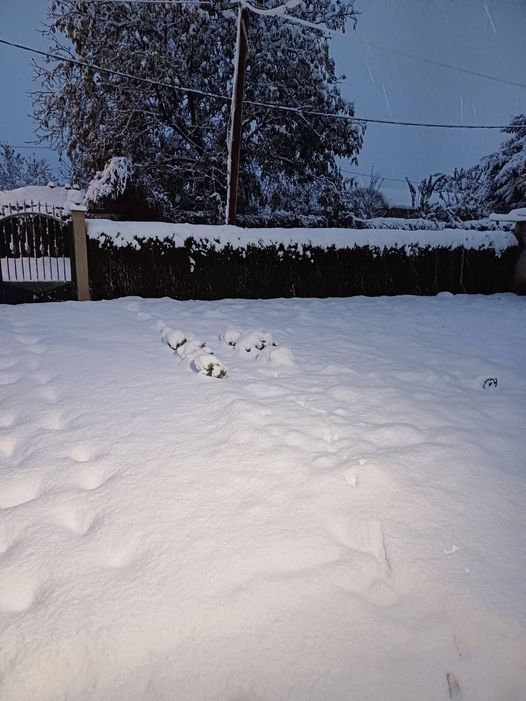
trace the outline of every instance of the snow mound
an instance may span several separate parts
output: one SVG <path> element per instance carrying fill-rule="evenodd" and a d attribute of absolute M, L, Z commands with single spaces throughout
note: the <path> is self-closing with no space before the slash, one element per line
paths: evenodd
<path fill-rule="evenodd" d="M 267 346 L 259 353 L 257 357 L 272 366 L 291 367 L 295 365 L 293 353 L 291 349 L 284 347 Z"/>

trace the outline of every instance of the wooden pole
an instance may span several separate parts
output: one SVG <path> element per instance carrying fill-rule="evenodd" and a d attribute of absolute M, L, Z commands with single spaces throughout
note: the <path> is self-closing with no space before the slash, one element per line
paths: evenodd
<path fill-rule="evenodd" d="M 230 133 L 228 147 L 227 182 L 227 196 L 226 219 L 227 224 L 235 225 L 236 221 L 237 201 L 239 177 L 240 150 L 241 146 L 243 101 L 245 74 L 248 51 L 248 10 L 240 5 L 238 13 L 236 48 L 236 59 L 231 106 Z"/>
<path fill-rule="evenodd" d="M 71 210 L 73 234 L 76 280 L 78 301 L 90 301 L 88 266 L 87 251 L 87 240 L 85 216 L 84 210 Z"/>

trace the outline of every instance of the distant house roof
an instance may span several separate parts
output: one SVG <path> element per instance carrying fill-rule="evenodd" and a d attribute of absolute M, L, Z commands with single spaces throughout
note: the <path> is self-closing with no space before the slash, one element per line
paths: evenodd
<path fill-rule="evenodd" d="M 49 208 L 62 209 L 68 212 L 74 205 L 75 209 L 84 204 L 85 192 L 78 188 L 67 186 L 57 186 L 50 184 L 45 186 L 27 186 L 10 190 L 0 190 L 0 208 L 4 208 L 12 206 L 19 206 L 24 204 L 28 206 L 40 204 Z"/>

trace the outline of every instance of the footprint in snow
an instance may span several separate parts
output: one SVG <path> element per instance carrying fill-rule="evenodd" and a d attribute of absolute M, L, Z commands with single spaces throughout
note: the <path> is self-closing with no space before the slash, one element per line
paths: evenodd
<path fill-rule="evenodd" d="M 23 373 L 17 372 L 7 372 L 5 371 L 0 373 L 0 385 L 5 386 L 14 384 L 23 378 Z"/>
<path fill-rule="evenodd" d="M 18 359 L 6 358 L 4 359 L 0 359 L 0 370 L 6 370 L 13 367 L 19 363 Z"/>
<path fill-rule="evenodd" d="M 58 431 L 67 429 L 70 422 L 65 415 L 60 409 L 56 411 L 47 411 L 45 416 L 40 420 L 40 426 L 46 430 L 53 431 Z"/>
<path fill-rule="evenodd" d="M 55 516 L 55 521 L 67 530 L 76 535 L 83 536 L 87 534 L 93 527 L 97 519 L 95 512 L 87 505 L 79 505 L 77 506 L 72 506 L 56 509 Z"/>
<path fill-rule="evenodd" d="M 17 419 L 18 415 L 17 412 L 9 411 L 7 412 L 3 412 L 0 416 L 0 428 L 10 428 L 16 424 Z"/>
<path fill-rule="evenodd" d="M 453 701 L 460 701 L 463 697 L 463 695 L 459 684 L 454 674 L 448 672 L 446 676 L 449 694 L 449 698 Z"/>
<path fill-rule="evenodd" d="M 111 477 L 108 477 L 106 468 L 94 467 L 90 467 L 79 473 L 76 477 L 76 482 L 79 488 L 86 491 L 93 491 L 104 485 Z"/>
<path fill-rule="evenodd" d="M 31 376 L 37 385 L 41 386 L 45 386 L 49 384 L 56 376 L 51 374 L 47 372 L 31 372 Z"/>
<path fill-rule="evenodd" d="M 14 508 L 33 501 L 39 497 L 41 493 L 41 480 L 33 477 L 28 478 L 19 478 L 7 483 L 5 480 L 0 493 L 0 509 L 7 509 Z"/>
<path fill-rule="evenodd" d="M 29 610 L 37 599 L 37 588 L 33 583 L 23 580 L 18 577 L 7 577 L 4 579 L 0 580 L 0 611 L 8 613 L 20 613 Z"/>
<path fill-rule="evenodd" d="M 60 398 L 61 394 L 57 387 L 49 384 L 46 384 L 39 386 L 37 390 L 39 395 L 51 403 L 57 402 Z"/>
<path fill-rule="evenodd" d="M 343 475 L 345 480 L 350 486 L 354 487 L 358 487 L 360 471 L 363 466 L 367 463 L 367 459 L 356 459 L 353 463 L 349 468 L 344 471 Z"/>
<path fill-rule="evenodd" d="M 41 337 L 32 335 L 21 335 L 17 334 L 16 338 L 18 342 L 24 345 L 29 346 L 35 345 L 40 343 L 43 339 Z"/>
<path fill-rule="evenodd" d="M 8 436 L 0 436 L 0 457 L 7 458 L 12 457 L 16 449 L 18 443 L 18 439 L 14 436 L 6 435 Z"/>
<path fill-rule="evenodd" d="M 80 444 L 72 447 L 69 451 L 67 455 L 74 461 L 78 463 L 84 463 L 92 461 L 100 457 L 100 453 L 97 452 L 97 450 L 88 445 L 84 444 Z"/>
<path fill-rule="evenodd" d="M 348 518 L 332 522 L 329 527 L 335 537 L 344 545 L 353 550 L 371 555 L 386 573 L 392 569 L 387 550 L 385 540 L 381 523 L 374 521 L 362 522 Z"/>

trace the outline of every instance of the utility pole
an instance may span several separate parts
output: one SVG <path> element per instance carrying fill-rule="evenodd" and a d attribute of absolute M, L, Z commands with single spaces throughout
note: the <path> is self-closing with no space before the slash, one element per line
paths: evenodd
<path fill-rule="evenodd" d="M 243 102 L 245 73 L 248 50 L 248 10 L 240 3 L 238 13 L 235 66 L 231 104 L 230 131 L 228 145 L 227 188 L 226 224 L 235 225 L 236 221 L 237 200 L 239 177 L 240 153 L 241 143 Z"/>

